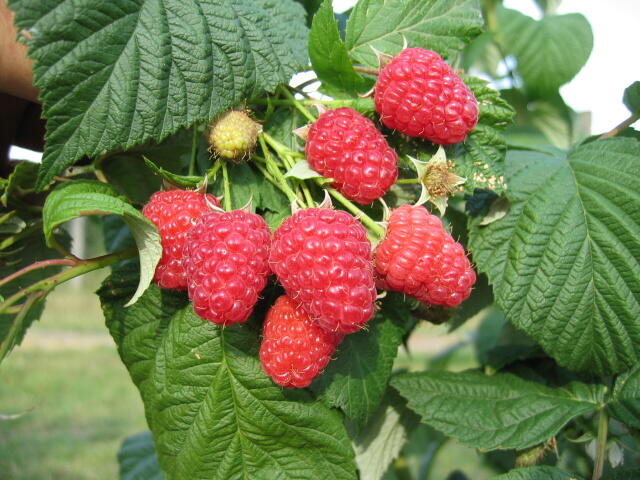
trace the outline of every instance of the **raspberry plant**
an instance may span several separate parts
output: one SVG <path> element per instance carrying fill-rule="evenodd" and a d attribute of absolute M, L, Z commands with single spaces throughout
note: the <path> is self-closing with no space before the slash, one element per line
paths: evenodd
<path fill-rule="evenodd" d="M 428 478 L 434 450 L 450 439 L 483 452 L 496 480 L 639 478 L 640 380 L 640 136 L 630 125 L 640 117 L 640 82 L 623 92 L 631 116 L 609 132 L 591 136 L 557 91 L 582 68 L 592 50 L 592 31 L 582 15 L 554 15 L 555 2 L 537 1 L 545 15 L 538 21 L 491 0 L 360 0 L 351 11 L 335 16 L 330 0 L 203 0 L 198 2 L 9 0 L 32 58 L 47 128 L 43 164 L 19 163 L 1 182 L 0 360 L 7 356 L 41 314 L 46 295 L 60 283 L 100 268 L 112 268 L 98 292 L 109 332 L 143 400 L 150 431 L 125 439 L 119 456 L 122 479 L 415 479 Z M 452 352 L 406 371 L 395 360 L 420 322 L 446 323 L 452 331 L 475 316 L 477 366 L 464 372 L 446 368 Z M 168 260 L 163 225 L 140 211 L 159 190 L 177 191 L 176 198 L 196 195 L 203 210 L 189 214 L 175 202 L 157 212 L 187 248 L 174 250 L 178 267 L 187 254 L 189 291 L 161 288 L 152 281 Z M 358 128 L 339 123 L 340 135 L 317 141 L 332 142 L 331 170 L 313 170 L 305 156 L 305 142 L 297 137 L 325 111 L 343 107 L 358 112 Z M 224 144 L 240 145 L 245 162 L 229 163 L 210 152 L 208 124 L 231 110 L 248 112 L 253 131 L 248 142 L 224 130 Z M 61 225 L 80 216 L 98 216 L 103 227 L 106 255 L 79 260 L 69 252 L 70 240 Z M 396 230 L 382 243 L 384 260 L 376 267 L 376 245 L 385 238 L 390 209 L 392 222 L 406 211 L 424 212 L 413 230 Z M 217 326 L 195 314 L 189 295 L 209 309 L 241 308 L 250 312 Z M 265 284 L 267 229 L 242 223 L 258 214 L 275 234 L 268 265 L 275 274 L 260 293 L 250 289 Z M 311 70 L 323 96 L 290 81 L 296 72 Z M 433 72 L 412 57 L 426 49 L 442 56 Z M 400 54 L 402 66 L 376 90 L 377 75 Z M 476 472 L 451 471 L 448 479 L 479 478 Z M 341 141 L 352 170 L 339 171 Z M 447 231 L 424 232 L 434 228 L 423 202 Z M 263 323 L 269 309 L 271 318 L 260 358 Z M 455 301 L 437 302 L 444 284 Z M 423 134 L 416 117 L 437 134 Z M 363 184 L 374 193 L 353 194 Z M 468 249 L 474 272 L 457 240 Z M 450 306 L 419 303 L 412 296 Z M 384 169 L 377 159 L 389 149 Z M 264 370 L 290 388 L 277 386 Z M 226 212 L 215 213 L 219 197 Z M 372 289 L 376 269 L 379 295 Z M 403 122 L 412 129 L 390 130 Z"/>

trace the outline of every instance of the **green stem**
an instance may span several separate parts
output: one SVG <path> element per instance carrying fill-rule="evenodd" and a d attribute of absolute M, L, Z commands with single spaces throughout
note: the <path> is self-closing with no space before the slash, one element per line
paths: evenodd
<path fill-rule="evenodd" d="M 361 73 L 364 73 L 376 76 L 378 76 L 380 72 L 378 69 L 374 69 L 362 66 L 353 66 L 354 70 Z"/>
<path fill-rule="evenodd" d="M 226 162 L 222 160 L 223 184 L 223 204 L 224 210 L 228 211 L 232 211 L 231 191 L 229 178 L 228 175 L 228 168 Z"/>
<path fill-rule="evenodd" d="M 606 453 L 608 429 L 608 415 L 605 408 L 601 406 L 598 419 L 598 431 L 596 443 L 596 456 L 592 478 L 592 480 L 599 480 L 602 475 Z"/>
<path fill-rule="evenodd" d="M 383 227 L 370 217 L 364 213 L 361 209 L 337 191 L 335 189 L 324 186 L 328 193 L 348 210 L 372 232 L 379 238 L 384 237 L 384 231 Z M 319 184 L 321 184 L 322 180 L 321 178 Z"/>
<path fill-rule="evenodd" d="M 23 238 L 27 237 L 36 231 L 42 228 L 42 221 L 35 221 L 34 223 L 15 235 L 10 236 L 4 239 L 0 244 L 0 251 L 4 250 L 16 243 Z"/>
<path fill-rule="evenodd" d="M 137 249 L 133 248 L 111 254 L 86 260 L 78 260 L 75 266 L 69 269 L 37 282 L 16 292 L 0 304 L 0 314 L 5 313 L 6 309 L 12 306 L 27 295 L 36 292 L 44 292 L 45 295 L 58 285 L 71 279 L 92 271 L 108 266 L 126 259 L 134 257 L 137 253 Z"/>
<path fill-rule="evenodd" d="M 222 166 L 224 162 L 223 160 L 218 160 L 213 166 L 207 173 L 206 177 L 207 181 L 211 181 L 215 180 L 216 177 L 218 172 Z"/>
<path fill-rule="evenodd" d="M 5 214 L 0 217 L 0 225 L 4 223 L 10 219 L 18 213 L 16 209 Z"/>
<path fill-rule="evenodd" d="M 319 81 L 317 77 L 315 77 L 305 81 L 302 83 L 295 86 L 296 89 L 301 90 L 310 85 Z"/>
<path fill-rule="evenodd" d="M 265 134 L 259 136 L 259 140 L 264 157 L 267 170 L 272 176 L 277 183 L 279 187 L 287 196 L 290 202 L 296 202 L 304 208 L 306 206 L 290 187 L 287 180 L 284 176 L 275 162 L 265 142 Z"/>
<path fill-rule="evenodd" d="M 361 99 L 347 99 L 333 100 L 311 99 L 295 99 L 296 103 L 302 106 L 312 106 L 319 104 L 330 106 L 342 106 L 356 103 Z M 267 105 L 269 102 L 276 106 L 296 106 L 291 100 L 285 99 L 275 99 L 257 98 L 255 99 L 251 99 L 248 103 L 252 104 Z"/>
<path fill-rule="evenodd" d="M 600 136 L 599 139 L 610 138 L 615 136 L 634 123 L 640 119 L 640 112 L 633 114 L 610 131 Z"/>
<path fill-rule="evenodd" d="M 294 202 L 299 203 L 299 198 L 289 189 L 284 188 L 282 184 L 275 180 L 273 176 L 259 163 L 255 161 L 254 165 L 262 174 L 267 180 L 286 195 L 290 202 Z"/>
<path fill-rule="evenodd" d="M 414 178 L 412 179 L 398 179 L 396 182 L 396 184 L 417 184 L 421 183 L 419 178 Z"/>
<path fill-rule="evenodd" d="M 35 292 L 30 294 L 20 310 L 14 319 L 9 331 L 0 346 L 0 360 L 4 359 L 9 352 L 10 348 L 15 344 L 15 340 L 18 335 L 28 312 L 31 308 L 40 298 L 44 296 L 42 292 Z"/>
<path fill-rule="evenodd" d="M 275 151 L 289 170 L 296 164 L 292 157 L 298 155 L 283 144 L 276 140 L 267 133 L 263 133 L 264 139 Z M 315 205 L 315 202 L 311 193 L 306 183 L 302 180 L 297 182 L 299 188 L 300 188 L 308 206 L 311 207 Z M 305 156 L 299 155 L 303 158 Z"/>
<path fill-rule="evenodd" d="M 54 259 L 39 261 L 29 265 L 15 272 L 0 280 L 0 286 L 4 285 L 25 274 L 37 269 L 44 268 L 51 266 L 73 266 L 77 264 L 76 260 L 66 258 L 64 259 Z"/>
<path fill-rule="evenodd" d="M 310 208 L 315 206 L 315 202 L 308 187 L 304 181 L 300 179 L 299 184 L 300 185 L 307 204 Z"/>
<path fill-rule="evenodd" d="M 198 150 L 198 141 L 199 137 L 197 125 L 193 126 L 192 137 L 191 156 L 189 166 L 188 175 L 192 176 L 195 174 L 195 170 L 197 158 Z"/>
<path fill-rule="evenodd" d="M 304 107 L 300 101 L 296 99 L 294 95 L 285 87 L 281 88 L 281 90 L 293 106 L 297 109 L 312 123 L 316 121 L 316 118 Z"/>

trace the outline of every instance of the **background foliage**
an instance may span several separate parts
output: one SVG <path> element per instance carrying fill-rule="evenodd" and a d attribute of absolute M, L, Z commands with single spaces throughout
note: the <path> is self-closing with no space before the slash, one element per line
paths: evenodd
<path fill-rule="evenodd" d="M 590 25 L 580 14 L 554 15 L 555 2 L 539 2 L 545 16 L 537 21 L 494 0 L 362 0 L 345 16 L 335 16 L 331 2 L 289 0 L 170 2 L 118 0 L 100 5 L 84 0 L 10 0 L 35 64 L 35 76 L 47 122 L 46 148 L 41 168 L 23 162 L 1 184 L 0 248 L 3 277 L 37 261 L 53 260 L 12 281 L 0 279 L 0 360 L 7 355 L 42 311 L 45 295 L 60 283 L 95 269 L 118 264 L 98 291 L 108 330 L 142 399 L 149 431 L 125 439 L 118 455 L 121 478 L 336 478 L 387 479 L 426 478 L 434 454 L 449 438 L 484 452 L 500 479 L 631 478 L 638 473 L 614 467 L 638 461 L 637 430 L 640 426 L 640 264 L 639 136 L 629 125 L 640 116 L 640 84 L 636 82 L 620 95 L 631 117 L 603 136 L 590 136 L 580 117 L 565 104 L 558 90 L 584 66 L 594 45 Z M 261 370 L 256 356 L 261 319 L 280 288 L 270 284 L 249 323 L 222 330 L 205 323 L 194 315 L 185 294 L 148 286 L 160 252 L 157 232 L 138 209 L 165 182 L 222 193 L 225 184 L 207 151 L 202 132 L 209 119 L 229 108 L 246 105 L 263 124 L 266 142 L 251 163 L 228 167 L 234 208 L 248 203 L 274 228 L 287 216 L 290 197 L 277 186 L 283 183 L 321 200 L 321 188 L 305 166 L 294 130 L 313 118 L 312 104 L 347 105 L 375 118 L 372 100 L 360 97 L 373 85 L 377 51 L 394 56 L 406 45 L 435 49 L 463 74 L 480 104 L 479 124 L 464 143 L 445 149 L 458 174 L 467 179 L 462 193 L 452 199 L 444 220 L 467 246 L 481 276 L 472 296 L 459 310 L 425 309 L 397 295 L 388 295 L 368 330 L 348 337 L 329 366 L 308 390 L 291 392 L 275 387 Z M 447 354 L 423 368 L 401 368 L 397 358 L 417 324 L 425 320 L 458 328 L 469 320 L 483 319 L 473 338 L 482 365 L 466 371 L 449 370 Z M 79 216 L 99 216 L 108 255 L 80 261 L 68 255 L 69 239 L 60 226 Z M 416 177 L 408 155 L 426 160 L 436 151 L 432 144 L 386 132 L 401 158 L 401 180 Z M 308 99 L 286 85 L 294 73 L 308 68 L 308 61 L 329 100 Z M 418 199 L 418 187 L 406 181 L 394 187 L 386 199 L 391 208 Z M 450 471 L 449 479 L 467 478 L 462 472 Z M 378 206 L 364 211 L 380 219 Z M 281 169 L 269 161 L 278 156 Z"/>

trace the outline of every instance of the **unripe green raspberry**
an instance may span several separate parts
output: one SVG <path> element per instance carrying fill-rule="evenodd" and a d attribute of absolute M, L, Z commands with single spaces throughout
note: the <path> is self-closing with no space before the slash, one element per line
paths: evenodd
<path fill-rule="evenodd" d="M 262 127 L 248 116 L 246 112 L 242 111 L 231 110 L 220 115 L 213 120 L 207 130 L 207 138 L 210 145 L 209 150 L 216 155 L 223 158 L 235 161 L 242 161 L 255 145 L 257 140 L 258 135 L 262 132 Z"/>

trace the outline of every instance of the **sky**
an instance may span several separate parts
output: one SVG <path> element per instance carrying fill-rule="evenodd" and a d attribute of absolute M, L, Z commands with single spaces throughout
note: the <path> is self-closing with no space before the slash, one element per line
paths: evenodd
<path fill-rule="evenodd" d="M 573 80 L 561 88 L 561 93 L 568 104 L 576 111 L 592 111 L 592 133 L 607 132 L 628 117 L 629 113 L 622 103 L 623 90 L 633 82 L 640 79 L 640 62 L 636 47 L 637 43 L 634 33 L 640 21 L 640 0 L 562 0 L 557 11 L 558 14 L 581 12 L 591 24 L 594 36 L 594 47 L 588 62 Z M 505 6 L 519 10 L 526 14 L 535 18 L 541 18 L 540 11 L 533 0 L 504 0 Z M 14 147 L 10 153 L 12 158 L 39 161 L 41 154 Z M 343 11 L 356 3 L 354 0 L 334 0 L 334 10 Z M 640 121 L 633 125 L 640 129 Z"/>

